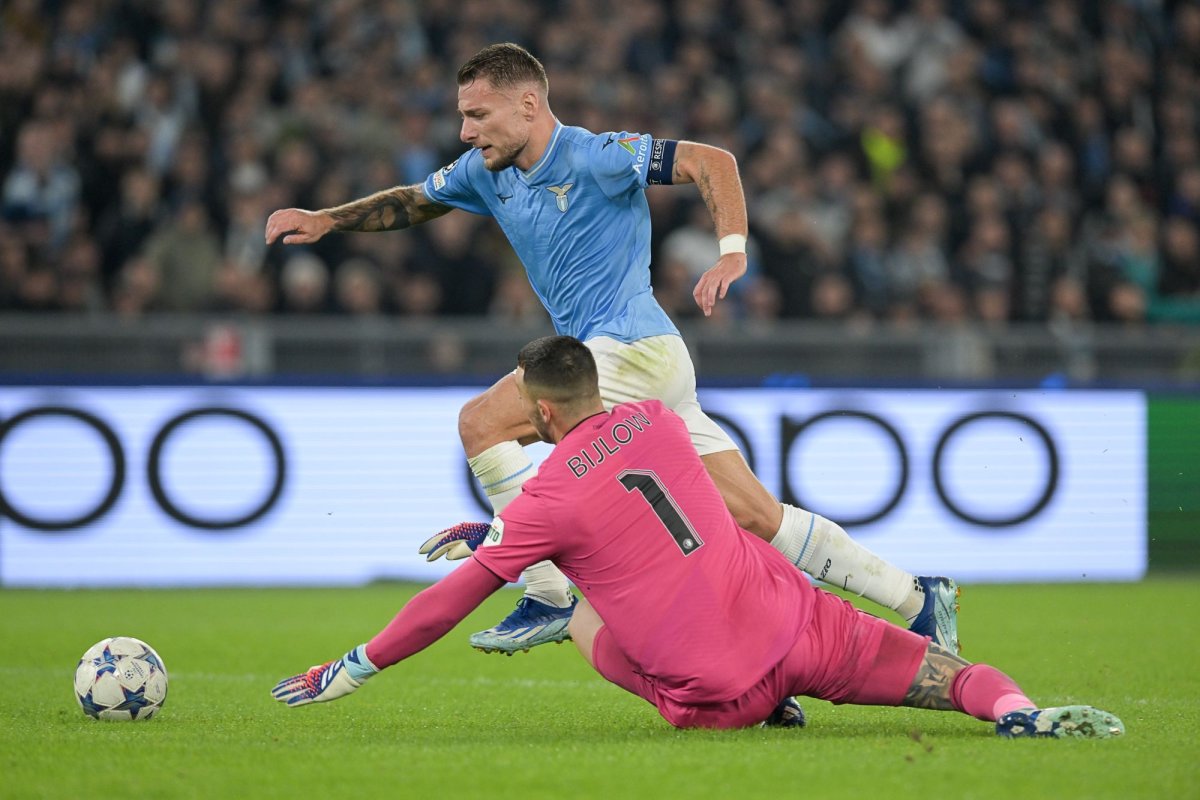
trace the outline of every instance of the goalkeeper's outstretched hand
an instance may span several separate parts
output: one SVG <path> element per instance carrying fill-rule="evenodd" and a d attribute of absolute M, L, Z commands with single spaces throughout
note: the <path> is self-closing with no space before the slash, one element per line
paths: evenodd
<path fill-rule="evenodd" d="M 483 541 L 491 527 L 491 523 L 477 522 L 464 522 L 442 531 L 426 540 L 420 547 L 418 553 L 426 555 L 428 563 L 444 556 L 449 560 L 456 560 L 469 557 Z"/>
<path fill-rule="evenodd" d="M 366 656 L 365 645 L 361 645 L 337 660 L 314 666 L 305 672 L 281 680 L 272 690 L 272 696 L 277 700 L 290 706 L 298 706 L 316 702 L 325 702 L 337 699 L 354 692 L 370 677 L 378 671 Z"/>

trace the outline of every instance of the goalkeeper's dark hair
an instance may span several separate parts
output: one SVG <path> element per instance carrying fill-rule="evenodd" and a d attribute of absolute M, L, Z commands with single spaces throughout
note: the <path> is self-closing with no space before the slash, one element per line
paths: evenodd
<path fill-rule="evenodd" d="M 599 398 L 598 375 L 595 360 L 590 350 L 578 339 L 568 336 L 549 336 L 534 340 L 522 348 L 517 359 L 518 365 L 524 372 L 524 382 L 528 390 L 535 398 L 550 400 L 560 404 L 591 403 Z"/>
<path fill-rule="evenodd" d="M 548 92 L 548 79 L 544 68 L 540 61 L 524 48 L 514 43 L 500 43 L 485 47 L 468 60 L 459 70 L 457 76 L 457 85 L 463 86 L 471 83 L 480 78 L 487 79 L 496 89 L 506 89 L 532 82 L 537 83 L 544 92 Z"/>

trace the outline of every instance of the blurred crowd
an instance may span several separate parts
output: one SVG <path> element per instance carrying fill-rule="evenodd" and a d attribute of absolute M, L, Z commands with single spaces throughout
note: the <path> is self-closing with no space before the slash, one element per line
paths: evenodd
<path fill-rule="evenodd" d="M 551 80 L 551 107 L 565 124 L 700 141 L 728 148 L 739 158 L 751 219 L 750 272 L 708 325 L 785 318 L 823 318 L 900 324 L 924 320 L 1002 324 L 1009 321 L 1200 322 L 1200 3 L 1163 0 L 685 0 L 630 3 L 512 0 L 6 0 L 0 9 L 0 310 L 109 311 L 130 316 L 162 311 L 390 316 L 483 315 L 522 322 L 544 318 L 516 259 L 493 221 L 458 212 L 404 233 L 332 235 L 311 248 L 264 244 L 264 219 L 277 207 L 331 207 L 390 186 L 416 183 L 461 153 L 454 75 L 459 65 L 486 43 L 515 40 L 543 60 Z M 711 220 L 693 187 L 648 189 L 654 221 L 653 283 L 663 305 L 678 319 L 697 316 L 690 288 L 718 256 Z"/>

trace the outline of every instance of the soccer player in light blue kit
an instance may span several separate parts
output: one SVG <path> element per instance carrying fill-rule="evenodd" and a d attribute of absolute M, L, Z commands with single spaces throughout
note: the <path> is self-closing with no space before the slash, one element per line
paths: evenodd
<path fill-rule="evenodd" d="M 694 368 L 679 332 L 653 297 L 650 282 L 650 215 L 644 192 L 651 185 L 694 183 L 712 214 L 719 240 L 720 260 L 699 279 L 693 296 L 706 316 L 746 269 L 747 210 L 734 157 L 720 148 L 635 133 L 595 133 L 562 124 L 548 107 L 548 79 L 540 62 L 517 44 L 496 44 L 477 52 L 458 72 L 458 109 L 463 119 L 460 138 L 472 149 L 428 177 L 423 185 L 395 187 L 335 208 L 314 211 L 286 209 L 273 213 L 266 224 L 267 243 L 310 244 L 331 231 L 385 231 L 405 228 L 459 209 L 495 218 L 509 239 L 558 333 L 583 339 L 597 360 L 602 399 L 607 409 L 623 402 L 658 399 L 684 419 L 697 450 L 738 524 L 771 544 L 798 568 L 898 612 L 917 632 L 956 652 L 956 584 L 945 577 L 917 577 L 886 562 L 857 543 L 836 523 L 802 509 L 780 504 L 754 476 L 731 438 L 702 411 L 696 397 Z M 539 438 L 523 409 L 512 373 L 463 407 L 458 430 L 472 470 L 499 514 L 536 472 L 523 447 Z M 509 653 L 569 637 L 567 626 L 576 601 L 565 576 L 549 561 L 524 571 L 525 595 L 512 614 L 493 628 L 471 635 L 471 644 L 479 649 Z M 466 557 L 477 543 L 470 529 L 452 529 L 427 541 L 420 550 L 430 557 Z"/>

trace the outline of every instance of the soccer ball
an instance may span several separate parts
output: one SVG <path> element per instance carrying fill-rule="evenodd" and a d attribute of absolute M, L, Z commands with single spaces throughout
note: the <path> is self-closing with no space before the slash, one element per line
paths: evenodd
<path fill-rule="evenodd" d="M 76 669 L 74 683 L 76 698 L 84 713 L 93 718 L 109 720 L 139 720 L 152 718 L 165 701 L 168 679 L 163 661 L 148 644 L 132 637 L 111 637 L 96 643 L 83 654 Z"/>

